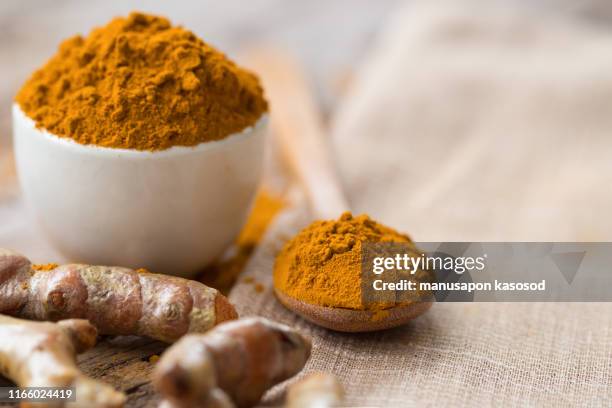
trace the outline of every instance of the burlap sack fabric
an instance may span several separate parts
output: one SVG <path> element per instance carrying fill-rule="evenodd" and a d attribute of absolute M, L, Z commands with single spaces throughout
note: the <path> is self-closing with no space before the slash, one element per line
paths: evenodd
<path fill-rule="evenodd" d="M 398 14 L 357 79 L 333 123 L 333 142 L 348 194 L 356 212 L 366 212 L 422 241 L 510 240 L 593 241 L 611 239 L 612 167 L 612 34 L 572 22 L 516 10 L 490 8 L 484 3 L 430 2 L 416 2 Z M 519 303 L 507 304 L 436 304 L 429 313 L 405 327 L 373 334 L 340 334 L 311 326 L 277 304 L 270 289 L 261 295 L 242 282 L 230 294 L 241 313 L 262 315 L 294 325 L 313 335 L 315 350 L 306 371 L 334 371 L 347 388 L 348 404 L 366 406 L 610 406 L 612 402 L 612 304 Z M 298 204 L 276 221 L 245 272 L 270 288 L 274 255 L 283 241 L 311 219 L 306 207 Z M 269 396 L 269 403 L 279 402 L 280 388 Z"/>
<path fill-rule="evenodd" d="M 612 34 L 579 24 L 513 10 L 489 9 L 483 5 L 456 7 L 450 2 L 423 1 L 412 5 L 396 15 L 394 23 L 381 38 L 371 60 L 359 73 L 332 124 L 334 149 L 353 208 L 412 235 L 417 240 L 610 240 L 612 219 L 608 214 L 612 196 L 612 141 Z M 328 371 L 337 374 L 347 389 L 347 404 L 355 406 L 612 406 L 612 304 L 436 304 L 431 311 L 405 327 L 372 334 L 341 334 L 313 326 L 281 307 L 270 291 L 274 255 L 284 241 L 312 219 L 303 199 L 295 189 L 289 208 L 275 220 L 244 272 L 267 287 L 262 294 L 242 279 L 230 295 L 242 315 L 261 315 L 296 326 L 313 337 L 314 351 L 305 371 Z M 0 166 L 0 244 L 36 254 L 34 261 L 61 260 L 29 222 L 8 164 Z M 285 386 L 273 390 L 264 403 L 279 404 Z"/>

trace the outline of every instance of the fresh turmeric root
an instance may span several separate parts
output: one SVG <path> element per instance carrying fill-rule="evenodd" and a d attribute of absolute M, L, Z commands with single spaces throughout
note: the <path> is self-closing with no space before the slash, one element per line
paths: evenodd
<path fill-rule="evenodd" d="M 140 335 L 167 342 L 174 342 L 187 333 L 203 333 L 220 322 L 237 318 L 236 311 L 226 298 L 216 290 L 195 281 L 163 275 L 137 271 L 126 268 L 74 264 L 59 266 L 51 265 L 36 271 L 27 258 L 9 250 L 0 249 L 0 313 L 33 320 L 57 320 L 71 318 L 84 318 L 89 320 L 101 334 L 116 335 Z"/>
<path fill-rule="evenodd" d="M 125 401 L 125 394 L 116 391 L 108 385 L 85 376 L 76 366 L 76 354 L 95 346 L 97 334 L 95 327 L 85 320 L 77 319 L 63 320 L 57 323 L 41 322 L 33 322 L 0 315 L 0 374 L 15 382 L 20 387 L 75 387 L 76 402 L 69 403 L 71 407 L 109 408 L 122 407 Z M 42 405 L 61 407 L 68 404 L 56 401 Z"/>
<path fill-rule="evenodd" d="M 344 390 L 340 382 L 334 375 L 327 373 L 312 373 L 289 387 L 287 394 L 287 398 L 285 408 L 329 408 L 341 406 L 344 399 Z"/>
<path fill-rule="evenodd" d="M 310 356 L 311 344 L 309 340 L 290 328 L 261 318 L 249 318 L 225 323 L 202 335 L 188 335 L 171 347 L 163 354 L 154 371 L 153 380 L 155 387 L 166 398 L 165 407 L 188 407 L 225 408 L 233 406 L 248 407 L 257 403 L 266 391 L 274 385 L 291 377 L 301 370 Z"/>

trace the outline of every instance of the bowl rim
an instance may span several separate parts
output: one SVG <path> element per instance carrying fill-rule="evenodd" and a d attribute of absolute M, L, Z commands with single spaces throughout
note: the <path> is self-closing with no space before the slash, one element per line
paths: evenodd
<path fill-rule="evenodd" d="M 81 144 L 68 137 L 61 137 L 54 134 L 43 128 L 38 128 L 34 120 L 27 115 L 21 108 L 18 103 L 14 102 L 12 107 L 13 115 L 13 137 L 16 138 L 18 122 L 35 132 L 39 132 L 40 136 L 53 143 L 55 143 L 66 148 L 75 150 L 82 153 L 104 156 L 123 156 L 137 158 L 164 157 L 198 153 L 202 153 L 228 147 L 228 146 L 248 140 L 255 134 L 260 133 L 267 126 L 269 119 L 269 114 L 266 112 L 262 114 L 255 124 L 246 128 L 239 132 L 234 133 L 220 140 L 206 141 L 193 146 L 173 146 L 167 149 L 150 151 L 151 150 L 142 150 L 106 147 L 90 144 Z"/>

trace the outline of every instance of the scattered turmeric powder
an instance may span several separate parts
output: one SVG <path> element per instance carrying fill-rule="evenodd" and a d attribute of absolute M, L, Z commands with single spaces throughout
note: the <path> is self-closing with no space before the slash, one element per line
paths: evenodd
<path fill-rule="evenodd" d="M 140 13 L 132 13 L 127 17 L 115 18 L 105 26 L 93 30 L 87 37 L 77 36 L 68 39 L 61 44 L 58 51 L 43 67 L 36 71 L 17 94 L 16 100 L 21 108 L 39 126 L 58 136 L 70 138 L 81 144 L 92 144 L 105 147 L 144 150 L 160 150 L 175 146 L 192 146 L 206 141 L 219 140 L 253 125 L 268 108 L 259 81 L 252 73 L 237 66 L 223 54 L 201 40 L 185 28 L 173 26 L 164 18 Z"/>
<path fill-rule="evenodd" d="M 245 225 L 236 241 L 235 247 L 231 248 L 225 256 L 204 270 L 201 276 L 201 281 L 207 285 L 216 288 L 223 294 L 227 294 L 234 284 L 245 266 L 253 251 L 260 241 L 270 223 L 283 207 L 284 203 L 278 196 L 265 190 L 261 190 L 257 195 L 253 207 Z"/>
<path fill-rule="evenodd" d="M 54 269 L 58 267 L 59 265 L 56 263 L 48 263 L 46 264 L 32 264 L 31 266 L 34 271 L 49 271 Z"/>
<path fill-rule="evenodd" d="M 250 214 L 243 228 L 236 241 L 237 245 L 244 248 L 255 248 L 261 240 L 270 223 L 284 206 L 283 200 L 276 194 L 263 189 L 257 194 Z"/>
<path fill-rule="evenodd" d="M 364 304 L 362 297 L 361 274 L 361 253 L 362 245 L 367 242 L 396 242 L 414 245 L 409 237 L 374 221 L 364 214 L 355 217 L 347 211 L 338 220 L 326 221 L 316 221 L 304 229 L 285 245 L 277 257 L 274 268 L 274 285 L 277 290 L 295 299 L 322 306 L 362 310 L 371 310 L 392 307 L 396 304 Z"/>
<path fill-rule="evenodd" d="M 263 293 L 265 290 L 265 286 L 261 283 L 256 281 L 254 277 L 250 276 L 247 276 L 242 279 L 243 284 L 244 283 L 250 285 L 252 285 L 255 292 L 258 293 Z"/>
<path fill-rule="evenodd" d="M 254 289 L 256 293 L 263 293 L 265 290 L 265 286 L 262 284 L 258 282 L 257 281 L 254 285 Z"/>

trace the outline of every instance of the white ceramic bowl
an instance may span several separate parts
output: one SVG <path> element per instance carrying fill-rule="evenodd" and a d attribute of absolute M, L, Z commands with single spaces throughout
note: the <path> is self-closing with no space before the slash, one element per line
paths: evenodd
<path fill-rule="evenodd" d="M 13 110 L 14 147 L 19 178 L 25 196 L 49 239 L 70 261 L 146 268 L 152 271 L 186 277 L 191 277 L 218 256 L 233 242 L 245 220 L 260 178 L 267 121 L 263 116 L 254 127 L 220 141 L 203 143 L 194 147 L 177 147 L 155 152 L 105 148 L 79 144 L 69 139 L 58 137 L 36 128 L 33 121 L 15 104 Z"/>

